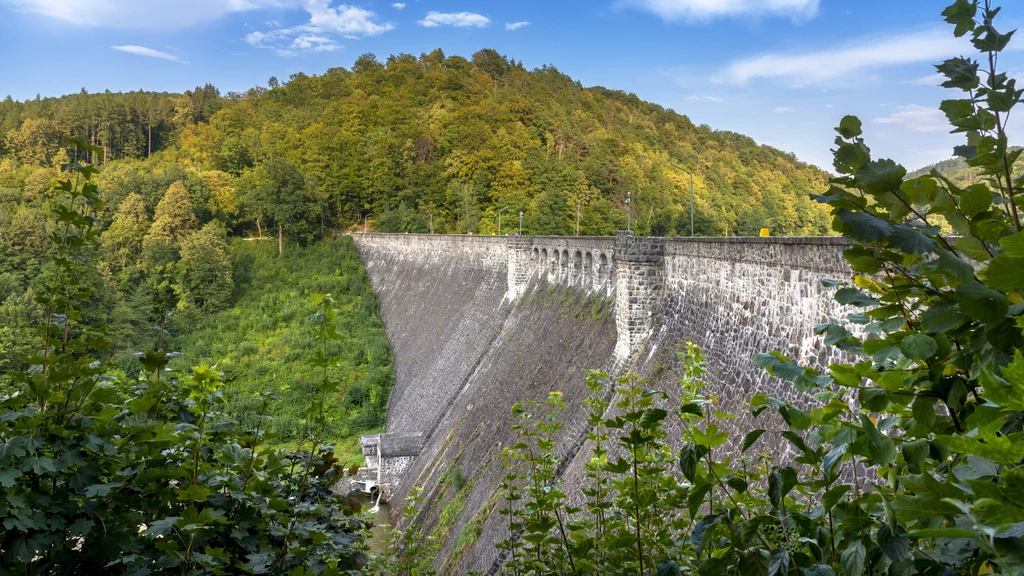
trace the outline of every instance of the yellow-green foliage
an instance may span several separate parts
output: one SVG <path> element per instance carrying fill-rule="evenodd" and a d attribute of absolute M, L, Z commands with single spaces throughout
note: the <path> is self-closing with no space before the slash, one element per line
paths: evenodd
<path fill-rule="evenodd" d="M 296 439 L 301 432 L 301 419 L 310 404 L 317 373 L 307 362 L 313 353 L 313 333 L 308 317 L 315 312 L 309 296 L 316 293 L 330 293 L 337 303 L 340 334 L 345 338 L 331 353 L 343 356 L 334 376 L 344 381 L 344 393 L 328 400 L 329 437 L 338 440 L 382 427 L 393 376 L 392 358 L 377 312 L 376 299 L 352 241 L 348 238 L 293 250 L 278 257 L 276 242 L 235 240 L 231 245 L 236 290 L 234 306 L 202 318 L 195 327 L 188 327 L 175 339 L 187 365 L 205 361 L 225 372 L 230 412 L 245 425 L 255 411 L 255 394 L 264 391 L 276 393 L 282 401 L 276 407 L 274 427 L 284 442 Z M 346 443 L 349 449 L 358 450 L 358 446 Z"/>

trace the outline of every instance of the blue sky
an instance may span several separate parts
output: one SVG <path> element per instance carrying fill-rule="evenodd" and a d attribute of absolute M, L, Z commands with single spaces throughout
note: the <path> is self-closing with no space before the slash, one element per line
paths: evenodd
<path fill-rule="evenodd" d="M 151 0 L 0 0 L 0 61 L 4 62 L 0 94 L 20 99 L 87 91 L 143 89 L 178 92 L 209 81 L 224 91 L 242 91 L 273 76 L 285 81 L 293 72 L 320 73 L 334 66 L 348 67 L 361 53 L 372 52 L 382 59 L 395 52 L 418 54 L 436 49 L 467 56 L 486 46 L 533 67 L 550 64 L 583 83 L 628 91 L 689 116 L 695 122 L 742 133 L 823 167 L 831 167 L 832 128 L 844 114 L 856 114 L 864 120 L 866 137 L 876 157 L 891 157 L 913 169 L 949 157 L 960 137 L 949 135 L 938 102 L 956 95 L 937 86 L 932 64 L 970 50 L 962 41 L 955 41 L 939 15 L 947 0 L 531 0 L 502 1 L 408 0 L 401 4 L 382 0 Z M 1007 1 L 1000 28 L 1011 29 L 1024 13 L 1018 1 Z M 1004 54 L 1002 67 L 1024 77 L 1024 57 L 1015 49 Z"/>

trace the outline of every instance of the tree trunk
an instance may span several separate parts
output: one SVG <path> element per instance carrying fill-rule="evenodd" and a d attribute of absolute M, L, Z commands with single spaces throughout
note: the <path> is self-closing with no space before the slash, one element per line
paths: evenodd
<path fill-rule="evenodd" d="M 148 130 L 148 137 L 147 158 L 151 157 L 152 147 L 152 122 L 149 123 Z"/>
<path fill-rule="evenodd" d="M 258 230 L 258 235 L 261 240 L 262 238 L 262 231 L 260 222 L 259 218 L 256 218 L 255 222 Z"/>
<path fill-rule="evenodd" d="M 279 234 L 278 238 L 279 250 L 279 255 L 283 254 L 283 225 L 279 224 Z"/>

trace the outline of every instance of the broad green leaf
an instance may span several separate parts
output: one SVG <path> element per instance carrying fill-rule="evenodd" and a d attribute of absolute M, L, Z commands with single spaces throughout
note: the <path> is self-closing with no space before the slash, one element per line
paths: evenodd
<path fill-rule="evenodd" d="M 900 344 L 900 349 L 907 358 L 913 360 L 925 360 L 933 356 L 938 351 L 938 344 L 933 338 L 924 334 L 910 334 L 903 339 Z"/>
<path fill-rule="evenodd" d="M 761 435 L 765 433 L 765 429 L 757 429 L 750 432 L 745 435 L 742 442 L 741 451 L 744 452 L 750 448 L 761 436 Z"/>
<path fill-rule="evenodd" d="M 675 561 L 667 560 L 658 565 L 656 572 L 656 576 L 682 576 L 682 572 L 680 567 Z"/>
<path fill-rule="evenodd" d="M 973 218 L 978 214 L 987 210 L 992 204 L 993 198 L 993 194 L 986 184 L 977 184 L 969 187 L 960 194 L 960 209 L 969 217 Z"/>
<path fill-rule="evenodd" d="M 894 231 L 893 226 L 887 222 L 875 216 L 862 212 L 854 212 L 841 208 L 836 214 L 843 226 L 842 232 L 851 238 L 864 242 L 877 242 L 888 238 Z"/>
<path fill-rule="evenodd" d="M 885 523 L 877 530 L 877 543 L 884 554 L 893 562 L 899 562 L 908 556 L 909 552 L 909 540 L 902 526 L 898 526 L 895 533 L 889 523 Z"/>
<path fill-rule="evenodd" d="M 918 426 L 926 430 L 930 430 L 934 425 L 936 419 L 935 404 L 937 399 L 922 395 L 915 398 L 912 408 L 914 418 Z"/>
<path fill-rule="evenodd" d="M 981 381 L 984 388 L 984 398 L 1005 409 L 1019 411 L 1024 411 L 1024 356 L 1020 350 L 1015 350 L 1013 361 L 1000 369 L 1001 377 L 997 376 L 987 367 L 983 367 L 981 371 Z"/>
<path fill-rule="evenodd" d="M 955 248 L 969 258 L 979 262 L 984 262 L 990 260 L 991 256 L 982 243 L 972 237 L 965 236 L 956 240 L 955 244 Z"/>
<path fill-rule="evenodd" d="M 923 465 L 928 455 L 928 441 L 924 438 L 905 443 L 901 446 L 901 450 L 907 463 L 915 468 Z"/>
<path fill-rule="evenodd" d="M 843 570 L 845 576 L 862 576 L 864 572 L 864 568 L 866 556 L 866 550 L 862 542 L 856 540 L 846 548 L 841 554 L 841 563 Z"/>
<path fill-rule="evenodd" d="M 976 320 L 989 324 L 997 323 L 1006 317 L 1009 305 L 1006 295 L 991 289 L 976 281 L 962 283 L 957 289 L 957 298 L 961 311 Z"/>
<path fill-rule="evenodd" d="M 942 436 L 938 437 L 951 451 L 963 454 L 975 455 L 1001 464 L 1014 465 L 1024 459 L 1024 442 L 1016 441 L 1004 436 L 987 435 L 981 438 L 961 436 Z"/>
<path fill-rule="evenodd" d="M 642 428 L 649 429 L 657 427 L 667 416 L 667 411 L 662 409 L 651 408 L 644 410 L 639 422 L 639 426 Z"/>
<path fill-rule="evenodd" d="M 768 569 L 769 576 L 784 576 L 789 572 L 790 562 L 790 553 L 788 549 L 784 548 L 779 548 L 772 552 L 769 562 Z"/>
<path fill-rule="evenodd" d="M 926 254 L 932 252 L 935 248 L 937 244 L 935 240 L 929 238 L 916 229 L 906 225 L 897 225 L 893 227 L 893 232 L 889 240 L 889 245 L 893 248 L 909 254 Z"/>
<path fill-rule="evenodd" d="M 1012 235 L 1002 237 L 1000 240 L 1000 247 L 1004 250 L 1006 255 L 1012 258 L 1024 258 L 1024 233 L 1017 233 Z"/>
<path fill-rule="evenodd" d="M 823 460 L 823 466 L 825 473 L 828 478 L 832 478 L 834 469 L 837 464 L 847 452 L 848 448 L 848 444 L 838 444 L 831 449 L 825 456 Z"/>
<path fill-rule="evenodd" d="M 888 393 L 885 389 L 879 388 L 863 388 L 859 390 L 858 397 L 859 401 L 864 409 L 873 412 L 880 412 L 886 408 L 890 402 Z"/>
<path fill-rule="evenodd" d="M 947 23 L 955 26 L 954 35 L 958 38 L 973 30 L 977 26 L 974 20 L 977 10 L 977 1 L 960 0 L 956 0 L 953 4 L 946 8 L 942 13 Z"/>
<path fill-rule="evenodd" d="M 967 316 L 961 313 L 956 303 L 947 301 L 941 301 L 929 307 L 920 317 L 920 327 L 922 331 L 932 334 L 947 332 L 956 328 L 968 320 Z"/>
<path fill-rule="evenodd" d="M 879 304 L 878 300 L 870 296 L 855 288 L 845 287 L 836 291 L 834 298 L 839 304 L 850 305 L 860 307 L 866 307 L 875 306 Z"/>
<path fill-rule="evenodd" d="M 696 477 L 696 471 L 699 461 L 706 455 L 708 450 L 706 446 L 692 444 L 688 444 L 681 450 L 680 457 L 680 468 L 685 478 L 691 482 L 694 482 Z"/>
<path fill-rule="evenodd" d="M 997 256 L 990 262 L 983 274 L 987 285 L 993 289 L 1008 292 L 1024 289 L 1024 258 L 1011 257 L 1004 253 Z"/>
<path fill-rule="evenodd" d="M 875 195 L 896 190 L 901 186 L 907 170 L 890 159 L 883 159 L 876 161 L 870 162 L 860 169 L 856 175 L 857 184 L 867 193 Z"/>
<path fill-rule="evenodd" d="M 945 61 L 941 64 L 936 66 L 937 71 L 948 79 L 940 85 L 946 88 L 958 88 L 965 91 L 974 90 L 981 84 L 978 75 L 979 64 L 975 61 L 965 58 L 957 57 Z"/>
<path fill-rule="evenodd" d="M 862 123 L 857 116 L 847 115 L 841 121 L 839 127 L 835 130 L 845 139 L 852 139 L 862 135 Z"/>
<path fill-rule="evenodd" d="M 959 538 L 974 539 L 979 536 L 969 530 L 958 528 L 939 528 L 937 529 L 920 529 L 909 531 L 906 537 L 916 539 L 954 539 Z"/>
<path fill-rule="evenodd" d="M 851 485 L 841 485 L 828 490 L 823 496 L 823 505 L 826 512 L 827 512 L 836 506 L 851 489 Z"/>

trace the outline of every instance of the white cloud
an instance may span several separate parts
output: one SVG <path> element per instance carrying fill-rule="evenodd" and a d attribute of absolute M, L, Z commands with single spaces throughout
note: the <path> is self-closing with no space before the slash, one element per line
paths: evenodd
<path fill-rule="evenodd" d="M 335 41 L 335 37 L 356 38 L 378 35 L 393 29 L 394 25 L 390 23 L 377 23 L 374 12 L 353 6 L 342 4 L 332 8 L 329 0 L 308 0 L 305 7 L 310 16 L 309 23 L 291 27 L 275 27 L 265 31 L 254 31 L 245 36 L 246 42 L 255 47 L 275 50 L 279 55 L 291 57 L 302 53 L 335 51 L 343 47 Z"/>
<path fill-rule="evenodd" d="M 781 106 L 773 109 L 773 113 L 779 114 L 780 113 L 788 113 L 797 111 L 797 109 L 795 108 L 785 106 Z"/>
<path fill-rule="evenodd" d="M 633 7 L 650 12 L 667 21 L 677 21 L 704 22 L 719 18 L 749 16 L 777 16 L 788 17 L 794 20 L 807 20 L 817 15 L 820 0 L 620 0 L 619 5 Z"/>
<path fill-rule="evenodd" d="M 79 26 L 88 27 L 139 28 L 143 29 L 180 28 L 214 21 L 230 13 L 247 11 L 270 7 L 299 7 L 303 5 L 302 0 L 93 0 L 84 5 L 76 0 L 0 0 L 4 3 L 26 12 L 35 13 Z"/>
<path fill-rule="evenodd" d="M 310 0 L 307 5 L 307 9 L 311 15 L 310 26 L 322 31 L 336 33 L 349 37 L 374 36 L 393 29 L 393 25 L 389 23 L 379 24 L 373 21 L 374 12 L 356 7 L 342 4 L 333 9 L 330 5 L 330 0 Z"/>
<path fill-rule="evenodd" d="M 111 46 L 112 49 L 130 54 L 147 57 L 163 59 L 184 64 L 189 63 L 182 60 L 178 57 L 169 53 L 137 45 L 123 45 L 121 46 Z"/>
<path fill-rule="evenodd" d="M 448 13 L 443 13 L 434 11 L 430 11 L 423 20 L 418 22 L 421 26 L 428 27 L 435 27 L 443 25 L 457 27 L 473 27 L 482 28 L 486 27 L 491 23 L 490 19 L 480 14 L 468 12 Z"/>
<path fill-rule="evenodd" d="M 392 8 L 393 8 L 397 10 L 401 10 L 405 8 L 407 4 L 399 2 L 398 2 L 391 4 Z"/>
<path fill-rule="evenodd" d="M 703 101 L 707 102 L 716 103 L 722 102 L 722 98 L 714 96 L 708 95 L 692 95 L 685 98 L 685 100 L 690 101 Z"/>
<path fill-rule="evenodd" d="M 505 23 L 505 29 L 509 31 L 515 31 L 529 25 L 529 21 L 520 21 L 512 23 Z"/>
<path fill-rule="evenodd" d="M 946 81 L 946 77 L 938 73 L 936 73 L 931 75 L 904 81 L 903 84 L 917 86 L 938 86 Z"/>
<path fill-rule="evenodd" d="M 734 62 L 728 65 L 725 72 L 714 80 L 732 84 L 744 84 L 753 79 L 780 80 L 799 85 L 822 84 L 858 71 L 928 61 L 933 62 L 965 51 L 965 40 L 952 37 L 946 30 L 929 30 L 921 32 L 878 38 L 864 38 L 844 47 L 815 51 L 799 54 L 767 54 Z"/>
<path fill-rule="evenodd" d="M 897 106 L 897 111 L 887 117 L 875 118 L 874 122 L 885 124 L 892 124 L 902 126 L 916 132 L 946 132 L 950 129 L 946 116 L 938 108 L 915 105 Z"/>

